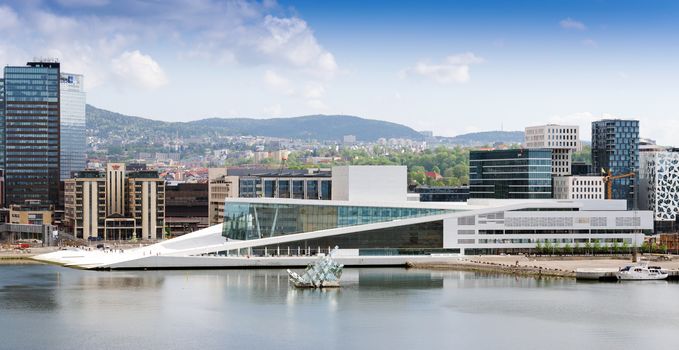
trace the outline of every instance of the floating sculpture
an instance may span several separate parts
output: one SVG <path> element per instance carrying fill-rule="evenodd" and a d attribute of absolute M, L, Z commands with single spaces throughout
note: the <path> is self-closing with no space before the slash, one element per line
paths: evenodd
<path fill-rule="evenodd" d="M 304 272 L 300 275 L 288 269 L 289 279 L 295 287 L 302 288 L 316 288 L 339 287 L 339 280 L 341 276 L 343 268 L 343 265 L 336 262 L 332 258 L 338 247 L 336 247 L 327 255 L 321 255 L 315 263 L 308 265 Z"/>

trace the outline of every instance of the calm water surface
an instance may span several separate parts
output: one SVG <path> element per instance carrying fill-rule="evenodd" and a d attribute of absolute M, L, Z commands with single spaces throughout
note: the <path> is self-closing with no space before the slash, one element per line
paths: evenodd
<path fill-rule="evenodd" d="M 634 349 L 679 349 L 679 284 L 665 282 L 579 283 L 569 280 L 541 280 L 464 272 L 447 272 L 395 269 L 346 269 L 343 278 L 344 288 L 328 291 L 298 290 L 289 287 L 284 270 L 248 270 L 97 272 L 76 270 L 46 265 L 0 266 L 0 349 L 389 349 Z"/>

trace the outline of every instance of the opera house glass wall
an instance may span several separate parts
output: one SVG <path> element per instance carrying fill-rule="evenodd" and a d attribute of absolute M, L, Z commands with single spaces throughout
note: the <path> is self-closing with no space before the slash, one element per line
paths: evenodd
<path fill-rule="evenodd" d="M 394 220 L 441 214 L 451 211 L 440 209 L 383 207 L 291 204 L 275 203 L 231 203 L 227 201 L 224 214 L 223 235 L 229 239 L 242 240 L 249 240 L 344 227 L 392 221 Z"/>

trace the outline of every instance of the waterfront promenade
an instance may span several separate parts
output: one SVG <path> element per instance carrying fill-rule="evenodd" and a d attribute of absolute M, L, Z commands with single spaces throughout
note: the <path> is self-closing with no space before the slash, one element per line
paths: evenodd
<path fill-rule="evenodd" d="M 508 255 L 504 256 L 494 255 L 466 256 L 454 262 L 438 263 L 412 263 L 408 266 L 412 268 L 431 269 L 439 270 L 444 269 L 468 271 L 496 272 L 530 276 L 545 276 L 575 278 L 577 269 L 603 269 L 615 271 L 621 267 L 632 264 L 630 256 L 613 257 L 609 256 L 541 256 L 536 257 L 519 255 Z M 654 261 L 653 265 L 658 265 L 668 270 L 679 270 L 679 256 L 669 256 L 671 260 L 667 261 Z M 650 258 L 655 259 L 660 256 L 641 256 L 645 259 Z"/>

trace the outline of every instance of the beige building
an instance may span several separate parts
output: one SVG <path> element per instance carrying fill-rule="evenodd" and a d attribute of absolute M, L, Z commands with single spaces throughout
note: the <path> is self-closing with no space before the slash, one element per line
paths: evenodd
<path fill-rule="evenodd" d="M 82 171 L 75 174 L 73 178 L 64 181 L 64 204 L 65 208 L 64 219 L 64 225 L 75 237 L 86 239 L 100 237 L 104 237 L 105 230 L 106 208 L 106 175 L 98 171 Z"/>
<path fill-rule="evenodd" d="M 553 178 L 553 191 L 554 199 L 605 199 L 605 184 L 603 176 L 557 176 Z"/>
<path fill-rule="evenodd" d="M 31 203 L 30 202 L 25 205 L 10 205 L 9 212 L 9 224 L 51 225 L 53 221 L 54 212 L 53 207 L 41 205 L 39 203 Z"/>
<path fill-rule="evenodd" d="M 158 177 L 157 171 L 139 171 L 129 173 L 127 181 L 127 192 L 128 196 L 127 215 L 135 220 L 136 232 L 136 237 L 145 240 L 156 240 L 163 239 L 165 222 L 165 187 L 164 180 Z"/>
<path fill-rule="evenodd" d="M 212 225 L 223 222 L 225 201 L 226 198 L 235 198 L 239 196 L 239 176 L 228 176 L 224 174 L 214 178 L 210 178 L 208 186 L 208 196 L 209 200 L 208 209 L 208 215 L 209 225 Z"/>
<path fill-rule="evenodd" d="M 106 240 L 128 240 L 132 239 L 149 240 L 159 240 L 164 238 L 165 216 L 165 187 L 164 180 L 159 177 L 157 171 L 142 171 L 125 173 L 125 164 L 113 163 L 108 165 L 105 173 L 94 171 L 84 171 L 76 173 L 73 178 L 64 181 L 64 195 L 65 207 L 64 220 L 66 229 L 77 237 L 84 239 L 100 237 Z"/>
<path fill-rule="evenodd" d="M 552 149 L 552 174 L 555 176 L 566 176 L 571 174 L 572 153 L 582 149 L 581 143 L 579 139 L 579 126 L 572 126 L 549 124 L 549 125 L 525 127 L 525 147 L 528 149 Z"/>
<path fill-rule="evenodd" d="M 106 210 L 106 216 L 117 215 L 125 215 L 125 172 L 126 168 L 124 163 L 108 163 L 106 167 Z"/>

